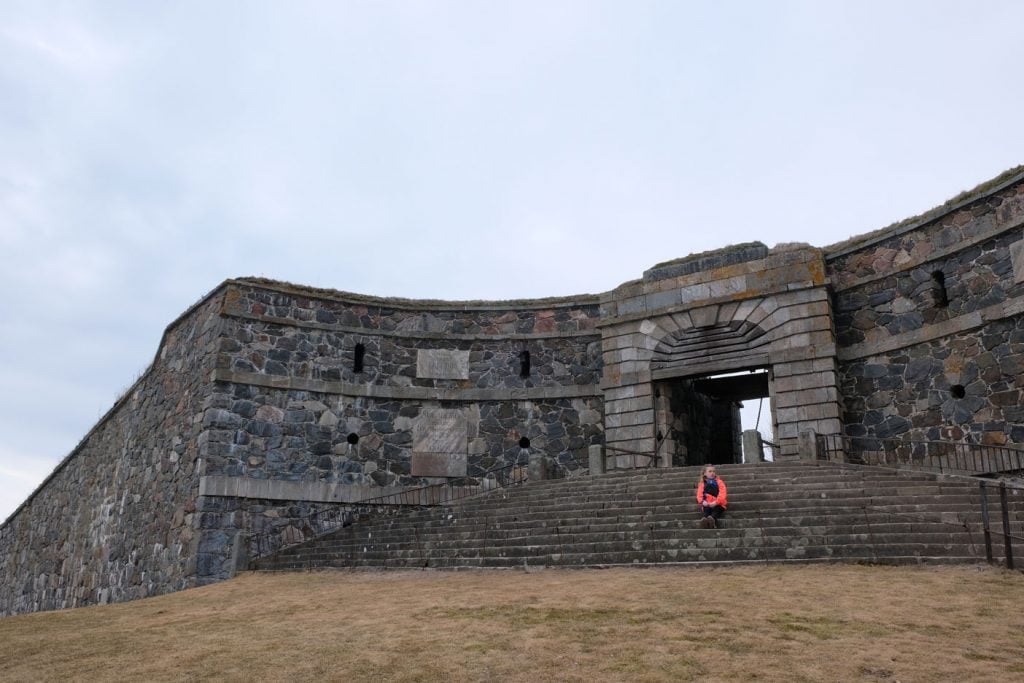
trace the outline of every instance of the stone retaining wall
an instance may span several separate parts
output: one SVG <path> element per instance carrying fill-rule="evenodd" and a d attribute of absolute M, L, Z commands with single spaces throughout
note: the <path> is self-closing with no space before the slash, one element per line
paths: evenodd
<path fill-rule="evenodd" d="M 219 326 L 219 299 L 211 296 L 166 331 L 158 356 L 149 370 L 139 379 L 25 503 L 0 528 L 0 615 L 130 600 L 195 586 L 199 525 L 197 510 L 200 473 L 199 438 L 204 401 L 213 389 L 208 380 Z"/>

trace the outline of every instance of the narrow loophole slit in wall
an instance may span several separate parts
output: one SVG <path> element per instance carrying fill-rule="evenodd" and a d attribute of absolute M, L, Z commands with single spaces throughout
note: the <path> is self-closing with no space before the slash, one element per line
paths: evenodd
<path fill-rule="evenodd" d="M 530 376 L 531 368 L 531 363 L 530 352 L 527 350 L 523 350 L 519 355 L 520 370 L 519 374 L 521 378 L 527 378 Z"/>
<path fill-rule="evenodd" d="M 933 298 L 936 307 L 942 308 L 947 307 L 949 302 L 944 273 L 940 270 L 936 270 L 931 273 L 933 292 Z"/>
<path fill-rule="evenodd" d="M 356 373 L 361 373 L 364 369 L 365 345 L 361 343 L 357 343 L 354 350 L 353 371 Z"/>

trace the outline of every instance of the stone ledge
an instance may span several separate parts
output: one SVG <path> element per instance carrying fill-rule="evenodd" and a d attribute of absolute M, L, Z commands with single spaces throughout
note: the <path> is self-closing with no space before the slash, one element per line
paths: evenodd
<path fill-rule="evenodd" d="M 884 339 L 871 339 L 839 350 L 838 357 L 841 363 L 879 355 L 979 328 L 988 323 L 1024 313 L 1024 300 L 1012 300 L 974 311 L 940 323 L 934 323 L 920 329 L 895 335 Z"/>
<path fill-rule="evenodd" d="M 955 198 L 918 216 L 861 236 L 855 236 L 841 242 L 821 248 L 826 261 L 833 260 L 857 251 L 874 246 L 888 239 L 909 233 L 935 222 L 975 202 L 986 199 L 1003 191 L 1024 179 L 1024 171 L 1018 166 L 1003 173 L 971 190 L 961 194 L 962 199 Z"/>
<path fill-rule="evenodd" d="M 580 330 L 568 332 L 479 334 L 460 334 L 441 332 L 394 330 L 390 331 L 368 328 L 339 325 L 333 325 L 311 321 L 303 321 L 290 318 L 282 318 L 261 314 L 254 314 L 232 309 L 223 309 L 221 316 L 295 328 L 312 329 L 359 336 L 418 339 L 468 341 L 525 341 L 570 338 L 600 338 L 600 332 L 593 330 Z"/>
<path fill-rule="evenodd" d="M 805 347 L 787 348 L 773 348 L 769 353 L 769 365 L 774 365 L 782 363 L 787 363 L 836 357 L 837 353 L 837 348 L 835 344 L 831 342 L 820 344 L 813 344 Z M 829 336 L 831 339 L 831 332 Z"/>
<path fill-rule="evenodd" d="M 215 496 L 275 500 L 347 503 L 400 492 L 404 488 L 359 485 L 324 482 L 309 482 L 208 475 L 200 478 L 199 489 L 199 496 Z"/>
<path fill-rule="evenodd" d="M 733 245 L 719 249 L 690 255 L 682 258 L 656 265 L 643 273 L 643 281 L 648 282 L 682 276 L 746 262 L 765 259 L 769 254 L 769 248 L 761 242 L 751 242 Z"/>
<path fill-rule="evenodd" d="M 789 305 L 790 295 L 797 295 L 798 300 L 793 303 L 803 303 L 825 299 L 828 295 L 798 295 L 807 290 L 823 290 L 830 283 L 825 278 L 819 283 L 810 280 L 793 283 L 789 287 L 772 290 L 752 289 L 700 299 L 668 306 L 655 310 L 649 309 L 640 300 L 646 301 L 646 295 L 624 299 L 628 313 L 600 318 L 595 326 L 604 332 L 611 327 L 679 314 L 716 305 L 739 304 L 749 300 L 777 299 L 778 308 Z M 617 336 L 608 333 L 607 336 Z"/>
<path fill-rule="evenodd" d="M 999 226 L 984 231 L 967 240 L 958 242 L 952 246 L 932 252 L 925 258 L 913 259 L 893 269 L 871 275 L 864 276 L 838 286 L 833 282 L 834 291 L 838 293 L 857 288 L 876 281 L 915 269 L 926 263 L 932 262 L 944 259 L 1008 232 L 1024 227 L 1024 219 L 1007 225 Z M 826 256 L 826 261 L 830 258 L 837 259 L 842 256 L 875 246 L 875 243 L 869 243 L 865 246 L 833 256 Z M 893 233 L 898 235 L 903 233 Z"/>
<path fill-rule="evenodd" d="M 382 307 L 401 310 L 446 311 L 507 311 L 540 310 L 556 308 L 596 306 L 599 302 L 598 295 L 586 294 L 536 299 L 486 301 L 482 300 L 466 301 L 449 301 L 429 299 L 412 299 L 397 297 L 382 297 L 313 287 L 256 277 L 239 277 L 227 280 L 223 283 L 274 291 L 306 298 Z"/>
<path fill-rule="evenodd" d="M 200 478 L 199 496 L 306 502 L 341 503 L 356 503 L 374 498 L 402 493 L 407 505 L 412 499 L 412 492 L 420 491 L 416 496 L 423 504 L 452 504 L 482 490 L 479 486 L 459 486 L 428 489 L 422 486 L 406 487 L 390 487 L 344 484 L 336 482 L 311 482 L 208 475 Z"/>
<path fill-rule="evenodd" d="M 671 367 L 654 370 L 650 373 L 650 379 L 657 380 L 691 377 L 701 377 L 726 372 L 732 372 L 738 369 L 746 369 L 770 366 L 769 354 L 765 352 L 753 353 L 744 351 L 733 357 L 725 357 L 718 361 L 707 363 L 694 363 L 683 366 Z"/>
<path fill-rule="evenodd" d="M 579 386 L 575 385 L 555 387 L 475 389 L 443 389 L 427 387 L 401 387 L 374 385 L 364 385 L 341 382 L 306 379 L 283 376 L 271 376 L 254 373 L 233 371 L 225 369 L 215 369 L 212 373 L 211 380 L 286 390 L 295 390 L 360 397 L 406 400 L 479 402 L 486 401 L 537 400 L 577 398 L 600 398 L 604 395 L 597 386 Z"/>

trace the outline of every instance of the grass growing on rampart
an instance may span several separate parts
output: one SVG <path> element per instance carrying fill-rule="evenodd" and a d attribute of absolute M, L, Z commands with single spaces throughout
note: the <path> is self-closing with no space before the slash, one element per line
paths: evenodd
<path fill-rule="evenodd" d="M 733 568 L 427 572 L 249 574 L 222 584 L 132 603 L 0 619 L 0 678 L 6 681 L 80 680 L 381 681 L 749 681 L 1003 681 L 1024 679 L 1024 574 L 975 567 L 749 566 Z"/>

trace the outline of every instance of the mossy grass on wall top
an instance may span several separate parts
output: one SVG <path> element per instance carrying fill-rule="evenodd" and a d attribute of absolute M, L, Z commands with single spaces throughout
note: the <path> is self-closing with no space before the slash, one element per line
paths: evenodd
<path fill-rule="evenodd" d="M 598 301 L 597 295 L 587 294 L 527 299 L 489 300 L 461 300 L 415 299 L 399 297 L 383 297 L 354 293 L 328 288 L 319 288 L 260 277 L 246 276 L 227 281 L 239 284 L 256 286 L 321 299 L 341 300 L 352 303 L 388 306 L 398 308 L 427 309 L 456 309 L 461 310 L 484 309 L 549 308 L 556 307 L 596 305 Z"/>
<path fill-rule="evenodd" d="M 755 241 L 728 246 L 718 249 L 690 255 L 658 264 L 644 272 L 643 281 L 647 282 L 677 277 L 694 273 L 765 258 L 769 252 L 768 247 L 763 243 Z"/>
<path fill-rule="evenodd" d="M 848 252 L 867 246 L 885 239 L 917 228 L 925 224 L 939 219 L 964 206 L 993 194 L 1024 179 L 1024 165 L 1018 165 L 970 189 L 960 193 L 940 205 L 922 213 L 906 218 L 870 232 L 854 236 L 823 248 L 828 259 L 836 258 Z"/>

